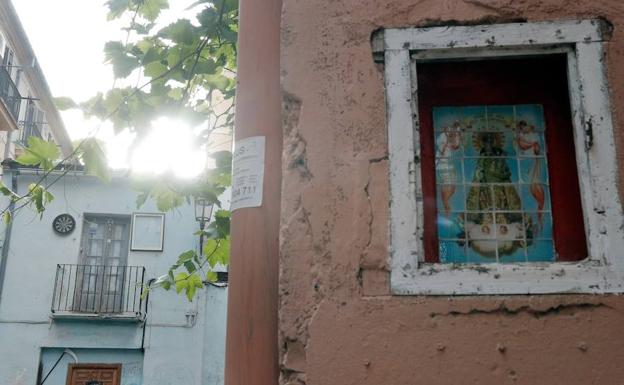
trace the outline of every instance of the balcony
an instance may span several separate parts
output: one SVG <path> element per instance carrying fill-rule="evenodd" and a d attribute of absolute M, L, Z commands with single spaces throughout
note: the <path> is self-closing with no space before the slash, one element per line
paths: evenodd
<path fill-rule="evenodd" d="M 24 145 L 27 145 L 29 137 L 33 136 L 43 140 L 42 131 L 42 127 L 44 123 L 37 122 L 31 121 L 18 121 L 19 132 L 19 136 L 18 141 Z"/>
<path fill-rule="evenodd" d="M 144 288 L 145 268 L 141 266 L 80 265 L 70 264 L 57 264 L 51 311 L 53 318 L 83 319 L 127 321 L 139 322 L 145 319 L 146 310 L 145 301 L 143 297 Z"/>
<path fill-rule="evenodd" d="M 11 78 L 10 74 L 5 67 L 0 67 L 0 97 L 14 122 L 18 121 L 21 102 L 22 99 L 17 87 Z"/>

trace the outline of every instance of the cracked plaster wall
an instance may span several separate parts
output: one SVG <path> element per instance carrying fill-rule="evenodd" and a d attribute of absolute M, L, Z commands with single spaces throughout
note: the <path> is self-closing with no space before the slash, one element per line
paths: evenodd
<path fill-rule="evenodd" d="M 562 0 L 494 0 L 490 1 L 412 0 L 284 0 L 282 18 L 282 66 L 284 143 L 280 249 L 280 383 L 285 385 L 380 384 L 542 384 L 621 384 L 624 377 L 624 337 L 619 335 L 624 321 L 624 298 L 613 296 L 586 296 L 442 297 L 390 296 L 387 271 L 388 187 L 385 101 L 382 74 L 371 58 L 370 34 L 379 27 L 442 25 L 446 23 L 502 22 L 526 19 L 530 21 L 603 17 L 615 24 L 612 38 L 607 45 L 607 61 L 618 147 L 624 144 L 621 132 L 624 120 L 621 102 L 624 97 L 624 5 L 621 0 L 568 1 Z M 619 164 L 624 164 L 624 151 L 618 153 Z"/>

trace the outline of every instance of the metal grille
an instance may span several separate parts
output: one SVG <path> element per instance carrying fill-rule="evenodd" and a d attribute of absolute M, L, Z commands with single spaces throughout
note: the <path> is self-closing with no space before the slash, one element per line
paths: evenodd
<path fill-rule="evenodd" d="M 144 315 L 144 302 L 142 297 L 144 286 L 145 268 L 141 266 L 80 265 L 74 264 L 58 264 L 57 266 L 52 305 L 52 313 L 67 312 L 90 314 L 113 314 L 139 316 Z"/>
<path fill-rule="evenodd" d="M 41 129 L 44 123 L 29 121 L 19 121 L 18 126 L 20 130 L 20 136 L 18 140 L 26 145 L 28 142 L 28 138 L 32 136 L 36 137 L 40 139 L 44 139 L 42 134 Z"/>
<path fill-rule="evenodd" d="M 21 101 L 21 96 L 6 67 L 0 67 L 0 97 L 6 106 L 10 113 L 13 118 L 17 122 L 19 117 L 19 113 Z"/>

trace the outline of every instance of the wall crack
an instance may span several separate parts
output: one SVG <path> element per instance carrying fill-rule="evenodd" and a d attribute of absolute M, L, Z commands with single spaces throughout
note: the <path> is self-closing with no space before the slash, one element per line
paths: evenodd
<path fill-rule="evenodd" d="M 503 303 L 496 307 L 487 309 L 479 308 L 474 308 L 463 310 L 451 310 L 447 312 L 435 312 L 429 314 L 431 318 L 443 316 L 451 316 L 490 315 L 500 315 L 513 316 L 525 313 L 532 315 L 536 318 L 560 314 L 563 310 L 588 310 L 602 307 L 609 308 L 613 307 L 601 302 L 596 303 L 583 303 L 561 304 L 554 305 L 543 308 L 539 308 L 532 305 L 525 305 L 517 307 L 510 307 Z"/>

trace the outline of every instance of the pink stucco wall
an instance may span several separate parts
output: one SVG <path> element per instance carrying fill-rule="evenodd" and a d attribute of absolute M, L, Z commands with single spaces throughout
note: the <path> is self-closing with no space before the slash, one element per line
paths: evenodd
<path fill-rule="evenodd" d="M 613 37 L 607 44 L 607 60 L 618 147 L 624 144 L 620 129 L 624 126 L 624 3 L 620 0 L 480 0 L 285 0 L 282 15 L 282 83 L 284 94 L 284 141 L 280 247 L 279 319 L 281 383 L 290 385 L 407 384 L 624 384 L 624 356 L 624 298 L 613 296 L 587 296 L 443 297 L 391 296 L 388 281 L 388 184 L 385 100 L 381 68 L 372 61 L 370 34 L 380 27 L 420 26 L 450 23 L 501 22 L 526 19 L 530 21 L 604 17 L 614 25 Z M 618 154 L 619 163 L 624 165 L 624 150 Z"/>

